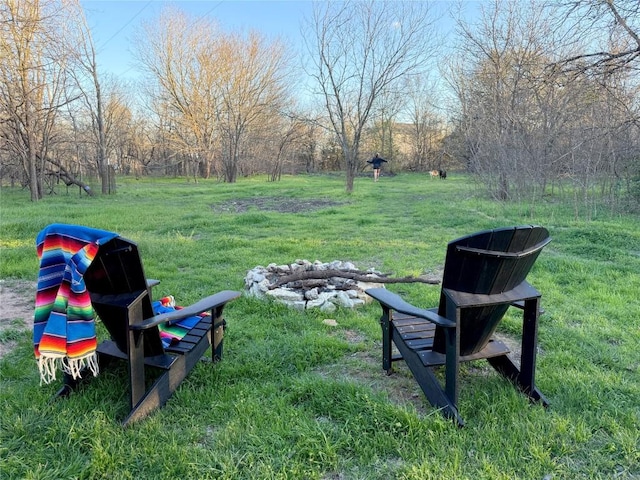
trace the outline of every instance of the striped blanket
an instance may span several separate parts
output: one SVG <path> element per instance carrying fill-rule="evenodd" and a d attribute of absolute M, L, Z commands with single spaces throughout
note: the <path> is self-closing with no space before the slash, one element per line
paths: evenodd
<path fill-rule="evenodd" d="M 206 311 L 199 315 L 190 317 L 177 321 L 166 323 L 158 326 L 162 343 L 165 348 L 180 341 L 202 318 L 209 315 Z M 175 301 L 173 296 L 170 295 L 152 303 L 153 310 L 156 315 L 183 308 L 175 305 Z"/>
<path fill-rule="evenodd" d="M 40 372 L 41 382 L 48 383 L 56 379 L 56 370 L 60 368 L 75 378 L 79 377 L 82 370 L 88 367 L 95 376 L 98 371 L 96 351 L 95 314 L 84 282 L 83 277 L 98 251 L 99 245 L 117 236 L 115 233 L 76 225 L 52 224 L 41 231 L 38 235 L 36 241 L 37 254 L 40 261 L 35 307 L 33 337 L 35 354 Z"/>

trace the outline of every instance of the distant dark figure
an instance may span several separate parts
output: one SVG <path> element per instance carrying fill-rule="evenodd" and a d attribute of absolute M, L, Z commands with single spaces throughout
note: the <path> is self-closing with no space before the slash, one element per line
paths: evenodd
<path fill-rule="evenodd" d="M 439 178 L 443 180 L 447 178 L 447 174 L 446 170 L 439 170 Z"/>
<path fill-rule="evenodd" d="M 377 152 L 372 159 L 366 162 L 372 164 L 373 169 L 374 173 L 374 182 L 377 182 L 378 180 L 381 168 L 383 162 L 387 164 L 387 161 L 379 156 Z"/>

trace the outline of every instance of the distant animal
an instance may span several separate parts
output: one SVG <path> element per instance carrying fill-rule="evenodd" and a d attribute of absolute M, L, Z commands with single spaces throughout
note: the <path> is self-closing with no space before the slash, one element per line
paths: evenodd
<path fill-rule="evenodd" d="M 447 178 L 447 174 L 446 170 L 439 170 L 438 174 L 440 179 L 444 180 L 445 179 Z"/>
<path fill-rule="evenodd" d="M 437 170 L 433 170 L 429 172 L 432 179 L 438 177 L 440 172 Z"/>

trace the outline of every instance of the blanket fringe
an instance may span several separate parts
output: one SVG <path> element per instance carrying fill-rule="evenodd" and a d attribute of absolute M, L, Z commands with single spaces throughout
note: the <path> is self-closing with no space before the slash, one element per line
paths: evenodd
<path fill-rule="evenodd" d="M 40 374 L 40 384 L 49 384 L 56 379 L 56 370 L 61 369 L 66 373 L 72 376 L 73 379 L 81 378 L 81 373 L 87 369 L 92 373 L 94 377 L 98 375 L 99 371 L 97 354 L 94 352 L 80 358 L 69 359 L 68 357 L 45 355 L 41 353 L 37 361 Z"/>
<path fill-rule="evenodd" d="M 98 355 L 94 352 L 80 358 L 70 359 L 65 357 L 62 362 L 63 369 L 66 373 L 71 375 L 73 379 L 81 378 L 81 374 L 83 370 L 88 369 L 90 370 L 94 377 L 98 375 L 99 371 L 97 356 Z"/>
<path fill-rule="evenodd" d="M 61 360 L 61 357 L 55 357 L 40 355 L 37 360 L 38 367 L 40 375 L 40 385 L 44 384 L 48 384 L 55 380 L 56 380 L 56 371 Z"/>

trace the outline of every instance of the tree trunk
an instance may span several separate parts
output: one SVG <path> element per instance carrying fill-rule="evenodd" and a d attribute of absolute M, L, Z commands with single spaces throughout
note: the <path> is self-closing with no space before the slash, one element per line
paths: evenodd
<path fill-rule="evenodd" d="M 57 176 L 64 181 L 65 185 L 76 185 L 80 187 L 88 196 L 93 196 L 94 194 L 89 185 L 76 178 L 72 175 L 63 167 L 61 163 L 49 158 L 45 162 L 57 167 L 57 171 L 52 171 L 47 173 L 53 174 Z M 45 173 L 43 170 L 43 176 Z"/>
<path fill-rule="evenodd" d="M 30 197 L 31 201 L 37 201 L 41 199 L 41 195 L 40 190 L 38 183 L 38 174 L 36 166 L 37 164 L 36 156 L 31 152 L 28 153 L 29 179 Z"/>
<path fill-rule="evenodd" d="M 354 180 L 356 176 L 357 172 L 357 148 L 356 147 L 352 148 L 344 148 L 345 163 L 346 171 L 346 193 L 352 193 L 354 188 Z"/>
<path fill-rule="evenodd" d="M 31 201 L 37 201 L 42 199 L 42 191 L 40 174 L 42 173 L 38 171 L 38 160 L 36 152 L 36 139 L 28 120 L 29 129 L 27 128 L 27 158 L 29 178 L 30 196 Z"/>

